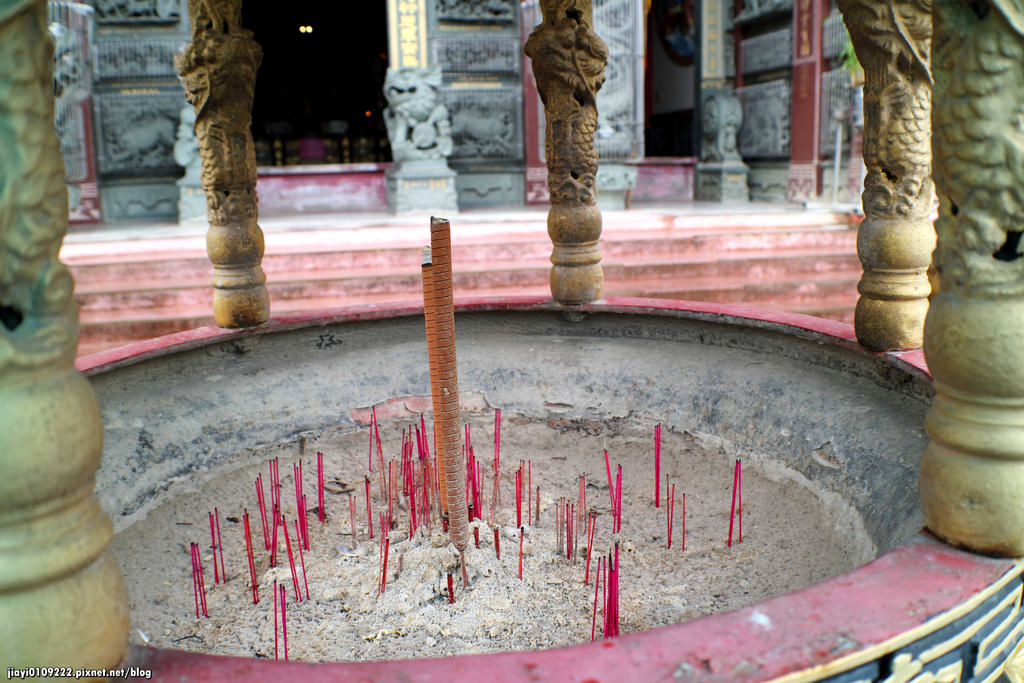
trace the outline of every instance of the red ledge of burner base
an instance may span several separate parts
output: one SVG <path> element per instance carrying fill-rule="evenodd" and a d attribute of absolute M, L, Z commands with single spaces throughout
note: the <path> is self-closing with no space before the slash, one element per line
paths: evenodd
<path fill-rule="evenodd" d="M 931 619 L 942 619 L 943 613 L 979 601 L 986 589 L 1014 578 L 1019 581 L 1020 566 L 1016 561 L 986 558 L 955 549 L 922 534 L 857 570 L 813 586 L 736 611 L 602 641 L 559 649 L 444 658 L 352 663 L 285 663 L 133 647 L 126 664 L 153 670 L 154 679 L 184 682 L 227 681 L 279 681 L 281 676 L 295 676 L 312 683 L 341 680 L 391 682 L 488 680 L 494 683 L 537 681 L 661 681 L 677 676 L 700 682 L 769 680 L 789 674 L 807 673 L 807 679 L 830 675 L 876 659 L 923 636 Z"/>
<path fill-rule="evenodd" d="M 177 351 L 183 351 L 217 340 L 226 341 L 254 334 L 287 330 L 310 325 L 419 315 L 423 313 L 422 301 L 404 301 L 346 307 L 272 317 L 268 323 L 259 327 L 238 330 L 207 326 L 146 340 L 84 356 L 76 360 L 76 367 L 87 375 Z M 735 318 L 744 319 L 757 326 L 779 326 L 797 335 L 828 341 L 838 346 L 870 353 L 858 344 L 853 327 L 848 324 L 816 317 L 744 305 L 731 305 L 689 301 L 626 297 L 610 297 L 577 308 L 584 312 L 604 313 L 680 315 L 691 314 L 698 319 Z M 462 313 L 492 311 L 553 311 L 565 309 L 548 297 L 475 297 L 455 298 L 455 310 Z M 911 368 L 928 376 L 928 370 L 921 350 L 873 353 L 907 369 Z"/>

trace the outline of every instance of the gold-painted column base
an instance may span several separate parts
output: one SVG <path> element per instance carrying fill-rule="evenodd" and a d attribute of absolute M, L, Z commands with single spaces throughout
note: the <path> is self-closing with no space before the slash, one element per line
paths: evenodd
<path fill-rule="evenodd" d="M 548 214 L 548 232 L 553 244 L 551 259 L 553 266 L 550 273 L 550 287 L 553 299 L 562 304 L 569 305 L 585 304 L 600 298 L 602 293 L 604 278 L 598 241 L 602 228 L 602 214 L 596 205 L 583 205 L 577 206 L 553 205 Z"/>
<path fill-rule="evenodd" d="M 128 601 L 119 565 L 111 553 L 106 551 L 87 567 L 61 579 L 27 590 L 0 594 L 0 663 L 17 668 L 36 666 L 102 669 L 116 666 L 125 657 L 129 624 Z"/>
<path fill-rule="evenodd" d="M 856 303 L 854 322 L 856 335 L 859 343 L 869 349 L 876 351 L 888 351 L 920 348 L 922 344 L 924 324 L 929 305 L 927 299 L 891 300 L 875 299 L 861 296 Z"/>
<path fill-rule="evenodd" d="M 1024 557 L 1024 348 L 1019 341 L 1024 337 L 1024 300 L 1014 296 L 986 298 L 972 298 L 939 291 L 934 297 L 926 320 L 925 355 L 934 378 L 936 397 L 928 413 L 925 426 L 930 442 L 923 455 L 919 480 L 920 499 L 928 529 L 948 542 L 980 552 Z"/>
<path fill-rule="evenodd" d="M 919 494 L 928 529 L 950 544 L 966 547 L 979 552 L 1010 556 L 1024 556 L 1024 465 L 1018 461 L 983 457 L 945 447 L 933 440 L 926 449 L 921 463 Z"/>

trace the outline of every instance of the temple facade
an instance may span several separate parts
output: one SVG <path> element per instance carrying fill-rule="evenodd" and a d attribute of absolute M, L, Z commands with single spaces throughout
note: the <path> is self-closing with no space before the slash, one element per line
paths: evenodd
<path fill-rule="evenodd" d="M 858 201 L 861 176 L 855 80 L 839 62 L 849 39 L 833 0 L 594 0 L 594 27 L 609 49 L 605 79 L 597 94 L 598 205 L 611 209 L 635 201 L 714 199 Z M 383 211 L 400 205 L 387 178 L 394 160 L 385 124 L 383 87 L 388 68 L 413 67 L 440 71 L 436 97 L 449 115 L 452 150 L 447 156 L 460 208 L 547 203 L 543 110 L 523 43 L 541 18 L 536 0 L 387 0 L 378 19 L 350 29 L 373 37 L 355 39 L 325 19 L 284 16 L 285 10 L 254 4 L 243 9 L 243 21 L 263 47 L 253 120 L 261 212 Z M 183 89 L 173 63 L 190 35 L 185 0 L 89 0 L 89 4 L 51 2 L 51 30 L 58 38 L 58 78 L 74 79 L 76 86 L 57 115 L 68 171 L 73 221 L 185 219 L 202 215 L 202 197 L 187 171 L 193 145 Z M 742 176 L 728 169 L 702 174 L 698 171 L 722 129 L 733 129 Z M 325 64 L 324 47 L 311 47 L 317 39 L 347 44 L 336 50 L 339 64 Z M 360 78 L 346 91 L 346 75 L 356 71 Z M 724 91 L 735 97 L 738 107 L 725 102 Z M 61 72 L 61 36 L 66 44 Z"/>

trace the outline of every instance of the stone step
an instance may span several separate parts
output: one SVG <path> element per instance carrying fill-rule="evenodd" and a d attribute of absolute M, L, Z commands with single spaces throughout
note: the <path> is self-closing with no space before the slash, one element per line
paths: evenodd
<path fill-rule="evenodd" d="M 655 282 L 672 283 L 679 289 L 692 279 L 717 278 L 738 283 L 752 283 L 781 276 L 815 278 L 825 273 L 838 272 L 859 277 L 860 266 L 856 256 L 848 252 L 828 252 L 801 250 L 752 252 L 748 257 L 721 258 L 719 254 L 707 252 L 691 256 L 688 260 L 673 262 L 661 261 L 662 254 L 649 254 L 626 263 L 607 261 L 603 262 L 607 286 L 627 286 L 632 282 L 645 282 L 648 289 Z M 268 274 L 268 288 L 272 302 L 313 297 L 356 298 L 362 296 L 389 296 L 393 299 L 417 298 L 422 290 L 420 267 L 388 271 L 370 269 L 346 270 L 322 270 L 273 274 Z M 165 281 L 124 281 L 103 283 L 104 290 L 85 288 L 75 291 L 82 313 L 116 310 L 137 310 L 197 305 L 209 302 L 212 291 L 209 278 L 191 282 L 175 279 L 171 286 Z M 545 258 L 518 263 L 516 267 L 509 267 L 507 263 L 483 264 L 456 269 L 453 274 L 453 285 L 457 293 L 547 285 L 551 261 Z"/>
<path fill-rule="evenodd" d="M 819 274 L 813 281 L 797 279 L 745 283 L 725 282 L 714 277 L 688 281 L 685 287 L 674 281 L 648 280 L 625 283 L 606 281 L 605 296 L 640 296 L 653 298 L 684 299 L 724 303 L 741 303 L 852 321 L 852 310 L 857 298 L 856 284 L 860 273 L 835 272 Z M 209 297 L 194 305 L 140 310 L 122 309 L 82 313 L 82 329 L 79 350 L 80 355 L 118 346 L 127 343 L 214 323 L 210 311 Z M 403 300 L 389 294 L 362 294 L 357 296 L 307 296 L 294 299 L 272 298 L 271 315 Z M 550 291 L 545 280 L 526 285 L 472 290 L 473 296 L 546 296 Z M 419 301 L 414 297 L 406 297 L 410 301 Z"/>
<path fill-rule="evenodd" d="M 737 254 L 770 249 L 855 249 L 856 233 L 841 226 L 827 226 L 823 228 L 801 228 L 768 232 L 698 232 L 693 234 L 661 233 L 634 233 L 603 236 L 601 247 L 603 260 L 630 259 L 653 253 L 659 254 L 666 260 L 678 260 L 695 254 L 728 252 Z M 209 282 L 213 269 L 204 250 L 134 253 L 130 259 L 121 253 L 104 259 L 69 261 L 78 292 L 107 291 L 111 281 L 167 281 L 195 283 Z M 273 281 L 280 274 L 338 269 L 420 268 L 420 245 L 385 245 L 375 248 L 356 248 L 337 241 L 299 249 L 294 245 L 287 248 L 269 245 L 263 260 L 264 270 Z M 518 240 L 510 235 L 498 242 L 481 244 L 455 244 L 453 258 L 454 266 L 501 262 L 520 263 L 526 260 L 548 260 L 552 248 L 545 233 Z"/>

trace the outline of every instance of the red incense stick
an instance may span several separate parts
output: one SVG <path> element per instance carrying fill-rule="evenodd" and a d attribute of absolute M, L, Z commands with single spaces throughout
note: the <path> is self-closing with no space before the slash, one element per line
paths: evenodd
<path fill-rule="evenodd" d="M 192 567 L 192 572 L 195 606 L 195 616 L 197 620 L 199 617 L 199 592 L 198 571 L 195 554 L 195 543 L 190 543 L 190 556 Z"/>
<path fill-rule="evenodd" d="M 324 464 L 322 451 L 317 453 L 318 465 L 318 504 L 319 520 L 322 524 L 326 522 L 324 485 Z"/>
<path fill-rule="evenodd" d="M 207 607 L 204 574 L 201 558 L 200 548 L 198 544 L 193 544 L 196 565 L 198 570 L 199 593 L 203 616 L 209 618 Z"/>
<path fill-rule="evenodd" d="M 278 508 L 275 506 L 272 511 L 273 523 L 274 527 L 272 533 L 272 539 L 270 561 L 270 566 L 272 567 L 276 566 L 278 544 L 277 541 L 277 531 L 279 524 L 279 517 Z"/>
<path fill-rule="evenodd" d="M 596 617 L 599 592 L 599 588 L 601 584 L 601 576 L 603 565 L 603 558 L 599 558 L 597 569 L 595 575 L 595 591 L 592 621 L 592 642 L 595 638 L 596 628 Z"/>
<path fill-rule="evenodd" d="M 586 565 L 584 583 L 586 586 L 589 582 L 589 570 L 594 540 L 596 533 L 596 513 L 592 511 L 588 514 L 587 527 L 587 548 Z"/>
<path fill-rule="evenodd" d="M 523 577 L 523 545 L 525 530 L 521 525 L 520 530 L 519 557 L 518 577 L 521 581 Z"/>
<path fill-rule="evenodd" d="M 370 481 L 369 477 L 364 477 L 365 483 L 367 517 L 369 538 L 373 540 L 374 536 L 372 510 L 370 491 Z"/>
<path fill-rule="evenodd" d="M 736 467 L 734 470 L 734 481 L 730 514 L 729 534 L 728 535 L 727 547 L 731 547 L 733 538 L 733 534 L 739 479 L 739 460 L 736 460 Z"/>
<path fill-rule="evenodd" d="M 659 422 L 655 428 L 654 468 L 655 472 L 655 508 L 660 507 L 660 463 L 661 441 L 661 425 Z"/>
<path fill-rule="evenodd" d="M 282 525 L 284 528 L 285 537 L 290 569 L 292 575 L 295 594 L 296 598 L 296 602 L 301 602 L 301 596 L 299 592 L 299 588 L 292 550 L 290 543 L 290 537 L 286 522 L 282 516 Z M 301 539 L 297 538 L 297 542 L 299 542 L 301 547 Z M 298 528 L 296 525 L 296 531 Z"/>
<path fill-rule="evenodd" d="M 278 603 L 279 597 L 277 580 L 275 580 L 273 585 L 274 603 L 274 642 L 275 660 L 279 659 L 278 634 Z"/>
<path fill-rule="evenodd" d="M 449 598 L 449 604 L 453 604 L 454 602 L 453 580 L 453 576 L 450 572 L 447 575 L 447 586 Z"/>
<path fill-rule="evenodd" d="M 209 523 L 211 538 L 212 559 L 215 573 L 215 584 L 220 583 L 219 576 L 219 572 L 217 562 L 217 548 L 214 523 L 214 517 L 213 512 L 208 512 Z"/>
<path fill-rule="evenodd" d="M 494 545 L 496 554 L 496 559 L 500 559 L 500 540 L 499 527 L 495 526 L 493 530 L 494 541 Z"/>
<path fill-rule="evenodd" d="M 306 600 L 310 599 L 308 588 L 308 582 L 305 568 L 304 563 L 304 558 L 303 554 L 302 543 L 298 544 L 299 550 L 300 559 L 301 567 L 303 574 L 303 583 L 305 588 Z M 296 520 L 295 524 L 296 532 L 297 537 L 298 535 L 298 524 Z"/>
<path fill-rule="evenodd" d="M 604 449 L 604 457 L 606 465 L 606 469 L 610 499 L 610 503 L 613 516 L 613 532 L 615 531 L 614 526 L 614 515 L 616 507 L 614 481 L 613 483 L 611 472 L 610 461 L 607 449 Z"/>
<path fill-rule="evenodd" d="M 284 657 L 285 661 L 288 661 L 288 646 L 287 635 L 286 612 L 285 604 L 286 594 L 286 590 L 284 586 L 280 586 L 280 597 L 281 617 L 282 633 L 284 648 Z"/>
<path fill-rule="evenodd" d="M 259 600 L 258 589 L 254 561 L 253 550 L 248 512 L 246 508 L 243 515 L 244 533 L 246 543 L 248 564 L 250 575 L 251 588 L 253 599 L 253 604 L 258 604 Z"/>
<path fill-rule="evenodd" d="M 620 463 L 617 470 L 616 503 L 615 511 L 616 513 L 616 533 L 621 532 L 622 514 L 622 467 Z"/>
<path fill-rule="evenodd" d="M 737 492 L 738 504 L 737 508 L 738 522 L 738 543 L 742 543 L 743 539 L 742 525 L 743 513 L 742 482 L 742 469 L 741 460 L 736 460 L 737 480 Z"/>
<path fill-rule="evenodd" d="M 263 475 L 259 474 L 255 483 L 257 492 L 258 505 L 261 517 L 264 545 L 266 550 L 270 550 L 270 538 L 267 517 L 267 513 L 263 491 L 262 476 Z"/>
<path fill-rule="evenodd" d="M 221 566 L 221 577 L 223 582 L 226 583 L 226 571 L 224 563 L 223 545 L 221 539 L 221 534 L 219 524 L 219 511 L 217 507 L 215 507 L 214 516 L 217 534 L 217 543 L 219 550 Z M 742 531 L 741 536 L 742 538 Z"/>
<path fill-rule="evenodd" d="M 673 526 L 674 498 L 675 488 L 675 484 L 672 484 L 670 497 L 668 502 L 667 527 L 667 548 L 671 549 Z"/>

